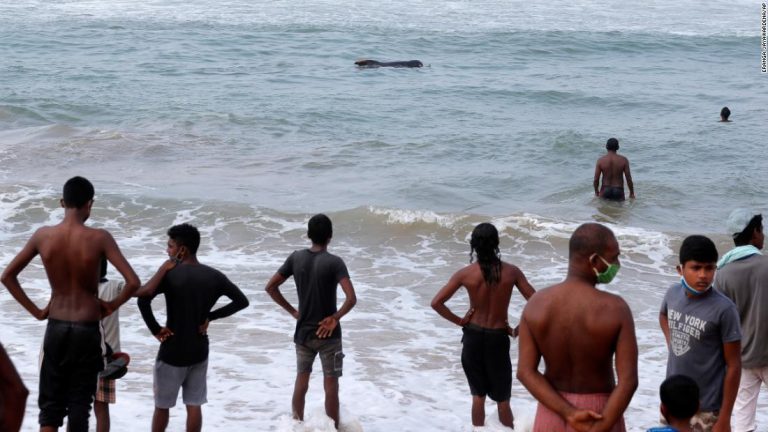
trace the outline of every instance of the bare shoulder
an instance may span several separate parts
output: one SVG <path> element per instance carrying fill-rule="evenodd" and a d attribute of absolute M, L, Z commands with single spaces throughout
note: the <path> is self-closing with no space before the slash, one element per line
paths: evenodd
<path fill-rule="evenodd" d="M 32 240 L 47 236 L 54 232 L 56 227 L 54 226 L 44 226 L 39 228 L 33 233 L 33 234 L 31 238 Z"/>
<path fill-rule="evenodd" d="M 114 239 L 110 232 L 105 229 L 97 228 L 85 227 L 84 237 L 89 239 L 89 242 L 95 245 L 99 245 L 105 249 L 109 248 L 111 245 L 115 243 Z"/>
<path fill-rule="evenodd" d="M 507 274 L 516 279 L 524 275 L 521 269 L 515 265 L 507 262 L 502 261 L 502 272 Z"/>
<path fill-rule="evenodd" d="M 594 305 L 607 313 L 612 314 L 617 317 L 627 318 L 628 316 L 631 320 L 632 315 L 631 310 L 627 302 L 621 296 L 607 292 L 597 290 L 599 301 Z"/>
<path fill-rule="evenodd" d="M 523 315 L 533 318 L 541 314 L 546 314 L 546 311 L 551 308 L 553 304 L 557 303 L 558 299 L 560 296 L 560 291 L 559 287 L 561 284 L 550 286 L 539 290 L 532 296 L 528 300 L 523 311 Z"/>
<path fill-rule="evenodd" d="M 86 227 L 87 232 L 92 236 L 104 239 L 112 239 L 112 236 L 110 232 L 105 229 L 100 228 L 96 228 Z"/>
<path fill-rule="evenodd" d="M 454 273 L 454 277 L 458 277 L 463 278 L 470 276 L 479 271 L 479 267 L 475 264 L 470 264 L 458 270 Z"/>

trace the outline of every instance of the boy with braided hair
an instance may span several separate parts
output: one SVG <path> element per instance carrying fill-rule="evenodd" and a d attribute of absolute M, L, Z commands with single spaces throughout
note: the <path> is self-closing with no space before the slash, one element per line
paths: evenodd
<path fill-rule="evenodd" d="M 468 380 L 472 398 L 472 421 L 474 426 L 483 426 L 485 418 L 485 400 L 486 396 L 497 402 L 499 419 L 503 425 L 513 428 L 513 417 L 509 402 L 511 394 L 512 374 L 509 353 L 510 345 L 509 336 L 517 337 L 517 329 L 509 327 L 507 315 L 512 292 L 515 286 L 527 300 L 536 292 L 519 268 L 500 259 L 498 231 L 491 223 L 481 223 L 472 231 L 470 243 L 470 264 L 454 274 L 445 286 L 441 288 L 432 301 L 431 306 L 440 315 L 463 329 L 462 365 Z M 453 313 L 445 304 L 462 286 L 466 288 L 470 301 L 470 309 L 463 318 Z M 478 262 L 472 262 L 475 256 Z"/>

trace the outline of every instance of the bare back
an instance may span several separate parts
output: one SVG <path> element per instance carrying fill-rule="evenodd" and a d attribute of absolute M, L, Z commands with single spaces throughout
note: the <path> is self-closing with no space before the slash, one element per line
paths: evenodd
<path fill-rule="evenodd" d="M 624 187 L 624 175 L 628 170 L 628 159 L 614 152 L 610 152 L 599 159 L 598 158 L 595 176 L 595 181 L 599 175 L 602 175 L 602 186 Z"/>
<path fill-rule="evenodd" d="M 98 299 L 98 287 L 100 263 L 106 252 L 106 243 L 112 238 L 106 231 L 90 228 L 80 224 L 63 222 L 55 226 L 41 228 L 34 236 L 35 246 L 42 260 L 52 289 L 49 314 L 51 318 L 70 321 L 96 321 L 102 318 L 100 303 Z"/>
<path fill-rule="evenodd" d="M 532 291 L 522 272 L 515 266 L 508 263 L 501 262 L 501 277 L 499 283 L 494 286 L 488 286 L 483 277 L 482 271 L 478 263 L 471 264 L 461 271 L 461 283 L 467 290 L 470 300 L 470 306 L 474 311 L 469 322 L 485 328 L 507 328 L 508 309 L 513 289 L 517 285 L 521 291 L 528 288 Z"/>
<path fill-rule="evenodd" d="M 634 341 L 634 328 L 630 311 L 625 301 L 618 296 L 600 291 L 587 284 L 568 280 L 538 292 L 529 302 L 523 313 L 523 318 L 533 340 L 546 364 L 545 376 L 556 390 L 573 393 L 610 393 L 616 385 L 613 370 L 613 359 L 619 343 Z"/>

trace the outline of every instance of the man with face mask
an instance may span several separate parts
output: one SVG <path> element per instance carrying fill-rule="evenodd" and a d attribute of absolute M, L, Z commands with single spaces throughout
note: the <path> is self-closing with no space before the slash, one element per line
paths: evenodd
<path fill-rule="evenodd" d="M 721 431 L 730 431 L 730 421 L 741 373 L 741 332 L 738 312 L 734 303 L 720 292 L 712 288 L 718 257 L 716 246 L 709 238 L 699 235 L 693 235 L 686 238 L 680 246 L 678 272 L 681 277 L 680 282 L 673 284 L 668 290 L 661 305 L 659 321 L 668 346 L 667 376 L 682 374 L 689 376 L 695 380 L 700 389 L 700 411 L 690 420 L 696 432 Z"/>
<path fill-rule="evenodd" d="M 619 245 L 611 230 L 601 224 L 589 223 L 577 228 L 569 241 L 569 265 L 567 277 L 563 282 L 539 291 L 528 302 L 521 317 L 519 333 L 518 379 L 539 402 L 533 432 L 556 432 L 570 430 L 582 430 L 625 431 L 623 415 L 638 385 L 637 368 L 638 351 L 632 315 L 627 303 L 619 296 L 595 289 L 597 283 L 610 283 L 619 269 Z M 542 357 L 545 363 L 545 373 L 539 372 L 538 367 Z M 613 372 L 614 363 L 618 379 L 618 384 Z"/>
<path fill-rule="evenodd" d="M 200 242 L 200 234 L 196 227 L 185 223 L 171 227 L 168 231 L 167 253 L 169 258 L 149 281 L 137 294 L 146 296 L 139 299 L 138 305 L 147 327 L 161 344 L 155 363 L 153 384 L 155 404 L 151 431 L 156 432 L 165 431 L 169 421 L 169 409 L 175 405 L 180 388 L 187 413 L 187 432 L 200 431 L 202 426 L 202 405 L 207 402 L 207 375 L 209 348 L 207 329 L 211 321 L 227 317 L 247 307 L 249 302 L 244 294 L 221 272 L 199 262 L 196 255 Z M 152 301 L 158 294 L 164 294 L 167 311 L 167 323 L 162 327 L 157 321 L 150 306 Z M 230 303 L 215 309 L 216 301 L 222 296 L 229 297 Z"/>

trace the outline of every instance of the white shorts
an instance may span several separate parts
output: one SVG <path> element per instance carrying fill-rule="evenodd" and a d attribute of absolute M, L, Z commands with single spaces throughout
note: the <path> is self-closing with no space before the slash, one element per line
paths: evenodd
<path fill-rule="evenodd" d="M 760 390 L 762 384 L 768 384 L 768 367 L 752 369 L 742 369 L 740 383 L 733 411 L 733 416 L 734 432 L 744 432 L 757 430 L 757 426 L 755 421 L 757 404 Z M 767 425 L 762 425 L 761 430 Z"/>

